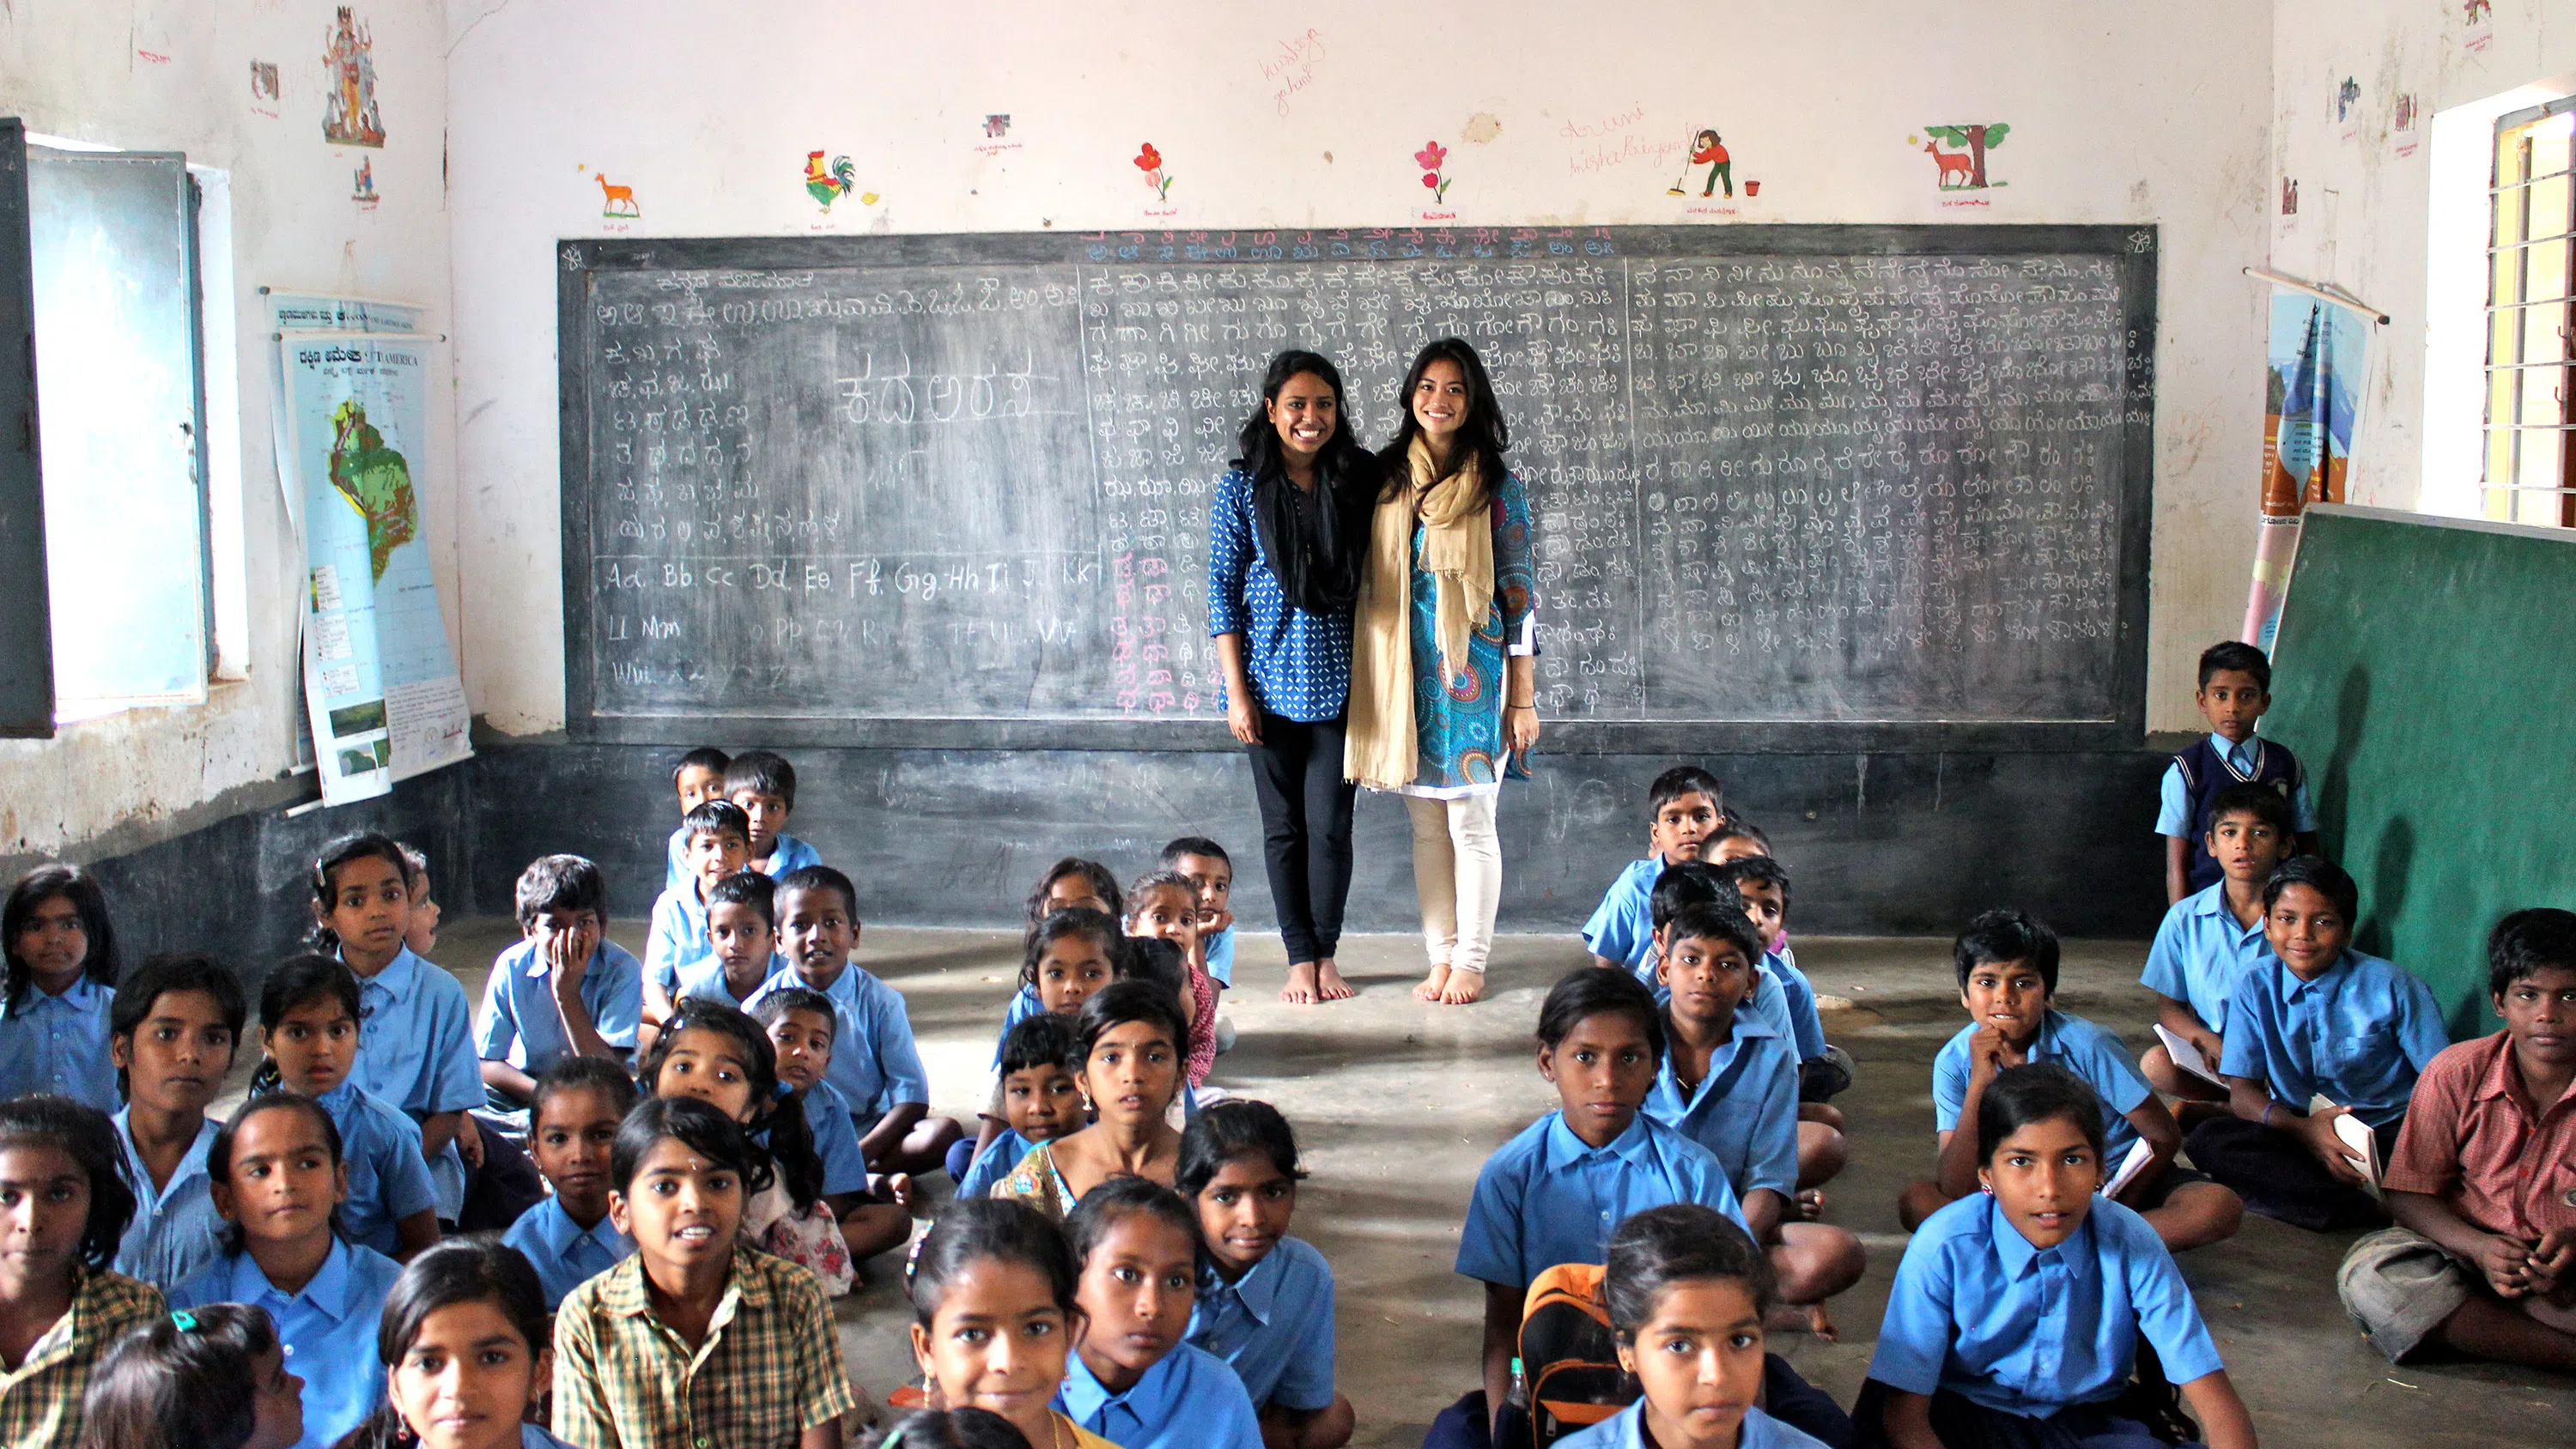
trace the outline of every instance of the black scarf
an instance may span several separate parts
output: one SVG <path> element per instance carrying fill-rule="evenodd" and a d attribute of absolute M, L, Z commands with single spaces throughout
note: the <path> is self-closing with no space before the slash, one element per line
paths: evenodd
<path fill-rule="evenodd" d="M 1313 495 L 1303 492 L 1276 466 L 1264 471 L 1254 484 L 1254 517 L 1262 549 L 1287 601 L 1308 613 L 1325 615 L 1349 613 L 1356 601 L 1361 561 L 1366 554 L 1371 513 L 1365 506 L 1373 492 L 1369 470 L 1347 459 L 1343 468 L 1328 468 L 1319 458 Z"/>

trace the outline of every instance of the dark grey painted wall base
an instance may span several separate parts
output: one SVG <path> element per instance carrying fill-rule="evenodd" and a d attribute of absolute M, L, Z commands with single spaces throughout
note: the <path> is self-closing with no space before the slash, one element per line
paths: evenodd
<path fill-rule="evenodd" d="M 2151 832 L 2163 751 L 2032 754 L 1703 755 L 1737 808 L 1765 828 L 1794 875 L 1792 930 L 1828 934 L 1950 934 L 1978 910 L 2005 904 L 2033 910 L 2069 935 L 2143 939 L 2161 918 L 2161 843 Z M 1255 930 L 1271 924 L 1248 766 L 1234 753 L 1073 751 L 1005 752 L 836 748 L 795 750 L 801 797 L 790 827 L 858 882 L 865 919 L 887 925 L 1016 926 L 1035 875 L 1062 854 L 1093 855 L 1126 879 L 1149 867 L 1162 842 L 1182 832 L 1212 834 L 1237 857 L 1236 913 Z M 408 783 L 387 799 L 288 819 L 276 810 L 244 815 L 98 865 L 137 952 L 186 945 L 217 950 L 257 974 L 307 923 L 305 871 L 317 846 L 348 829 L 387 829 L 425 849 L 447 911 L 508 914 L 516 873 L 536 855 L 562 850 L 592 855 L 609 875 L 614 914 L 640 922 L 659 888 L 664 841 L 676 819 L 667 748 L 483 738 L 476 761 Z M 1645 853 L 1644 789 L 1672 756 L 1542 756 L 1535 781 L 1506 785 L 1500 815 L 1506 860 L 1502 930 L 1575 932 L 1621 867 Z M 1361 796 L 1348 930 L 1415 930 L 1408 824 L 1398 800 Z"/>

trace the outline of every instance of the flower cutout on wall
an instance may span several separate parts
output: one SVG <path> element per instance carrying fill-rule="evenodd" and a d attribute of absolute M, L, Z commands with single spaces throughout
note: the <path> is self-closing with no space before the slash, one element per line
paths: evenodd
<path fill-rule="evenodd" d="M 1435 140 L 1427 142 L 1424 148 L 1414 154 L 1414 160 L 1423 173 L 1421 180 L 1423 186 L 1435 192 L 1435 203 L 1444 200 L 1450 181 L 1440 173 L 1449 152 Z"/>
<path fill-rule="evenodd" d="M 1145 173 L 1145 179 L 1156 192 L 1159 200 L 1167 199 L 1169 189 L 1174 179 L 1163 172 L 1163 157 L 1154 145 L 1149 142 L 1143 144 L 1137 156 L 1133 158 L 1132 164 Z"/>

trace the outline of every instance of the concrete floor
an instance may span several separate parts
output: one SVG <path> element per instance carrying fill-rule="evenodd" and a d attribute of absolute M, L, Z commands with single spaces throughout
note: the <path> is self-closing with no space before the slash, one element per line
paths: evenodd
<path fill-rule="evenodd" d="M 1359 1413 L 1358 1445 L 1413 1449 L 1435 1411 L 1475 1384 L 1482 1294 L 1450 1270 L 1465 1202 L 1485 1156 L 1555 1102 L 1534 1068 L 1529 1034 L 1548 983 L 1584 959 L 1573 937 L 1506 937 L 1496 945 L 1490 1001 L 1469 1009 L 1430 1009 L 1409 997 L 1420 949 L 1410 937 L 1348 938 L 1342 962 L 1361 997 L 1329 1008 L 1287 1008 L 1274 995 L 1285 966 L 1275 938 L 1245 939 L 1225 1009 L 1241 1033 L 1214 1080 L 1279 1105 L 1297 1127 L 1310 1172 L 1294 1227 L 1333 1261 L 1339 1285 L 1339 1374 Z M 2431 1449 L 2576 1443 L 2576 1380 L 2483 1365 L 2389 1367 L 2340 1312 L 2332 1276 L 2350 1235 L 2314 1235 L 2250 1216 L 2236 1240 L 2187 1256 L 2182 1265 L 2265 1444 L 2303 1449 Z M 1872 1253 L 1868 1276 L 1831 1305 L 1841 1341 L 1781 1334 L 1771 1346 L 1848 1405 L 1861 1384 L 1903 1239 L 1892 1202 L 1906 1180 L 1929 1173 L 1932 1150 L 1929 1062 L 1961 1022 L 1945 941 L 1803 938 L 1798 951 L 1819 992 L 1854 1004 L 1826 1015 L 1827 1033 L 1859 1061 L 1858 1084 L 1839 1101 L 1852 1125 L 1852 1167 L 1828 1189 L 1828 1219 L 1858 1232 Z M 940 1112 L 967 1120 L 1016 969 L 1016 940 L 1002 932 L 869 929 L 859 959 L 905 993 Z M 2143 1043 L 2151 1003 L 2135 982 L 2144 947 L 2129 943 L 2069 942 L 2058 1004 Z M 860 1385 L 877 1397 L 913 1376 L 894 1265 L 880 1258 L 868 1282 L 839 1307 L 845 1350 Z M 505 921 L 454 924 L 433 954 L 462 978 L 477 1001 L 490 958 L 516 934 Z M 640 952 L 642 922 L 626 922 L 613 934 Z"/>

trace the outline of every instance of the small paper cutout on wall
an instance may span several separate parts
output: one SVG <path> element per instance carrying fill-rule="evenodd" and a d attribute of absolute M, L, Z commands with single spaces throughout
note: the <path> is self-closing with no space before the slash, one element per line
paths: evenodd
<path fill-rule="evenodd" d="M 631 186 L 611 183 L 604 173 L 593 173 L 603 195 L 602 218 L 631 219 L 640 217 L 640 211 Z"/>
<path fill-rule="evenodd" d="M 1139 153 L 1132 160 L 1132 164 L 1144 173 L 1144 179 L 1154 191 L 1158 201 L 1167 201 L 1170 188 L 1176 178 L 1166 173 L 1162 155 L 1151 142 L 1144 142 Z"/>
<path fill-rule="evenodd" d="M 2002 146 L 2012 129 L 2009 123 L 1978 124 L 1925 126 L 1921 136 L 1907 136 L 1907 145 L 1917 146 L 1934 160 L 1936 189 L 1942 192 L 1980 192 L 2010 184 L 1990 177 L 1989 153 Z M 1991 204 L 1983 196 L 1961 196 L 1944 200 L 1943 205 L 1982 206 Z M 1954 149 L 1942 150 L 1944 142 Z"/>
<path fill-rule="evenodd" d="M 987 139 L 1000 139 L 1006 136 L 1010 128 L 1012 118 L 1007 114 L 996 113 L 985 116 L 983 122 L 984 134 Z"/>
<path fill-rule="evenodd" d="M 807 153 L 804 180 L 805 189 L 828 214 L 837 200 L 856 191 L 856 169 L 851 157 L 844 155 L 834 157 L 827 168 L 824 161 L 825 151 L 815 150 Z M 858 193 L 862 204 L 872 205 L 879 199 L 875 192 Z"/>
<path fill-rule="evenodd" d="M 2417 98 L 2411 92 L 2396 96 L 2392 112 L 2391 143 L 2394 154 L 2401 158 L 2415 154 L 2420 143 L 2417 128 L 2419 109 Z"/>
<path fill-rule="evenodd" d="M 2285 216 L 2296 216 L 2299 210 L 2299 183 L 2295 178 L 2285 177 L 2281 181 L 2280 213 Z"/>
<path fill-rule="evenodd" d="M 380 201 L 372 176 L 372 158 L 365 158 L 353 173 L 353 200 L 361 210 L 373 210 Z"/>
<path fill-rule="evenodd" d="M 334 144 L 381 148 L 387 138 L 375 90 L 370 30 L 354 20 L 351 6 L 337 8 L 335 26 L 327 39 L 323 60 L 330 77 L 323 128 L 325 139 Z"/>
<path fill-rule="evenodd" d="M 277 117 L 281 91 L 279 69 L 275 63 L 254 60 L 249 63 L 249 84 L 253 110 L 262 115 Z"/>
<path fill-rule="evenodd" d="M 2492 45 L 2492 0 L 2459 0 L 2463 20 L 2462 47 L 2465 53 L 2475 54 L 2483 52 Z"/>

